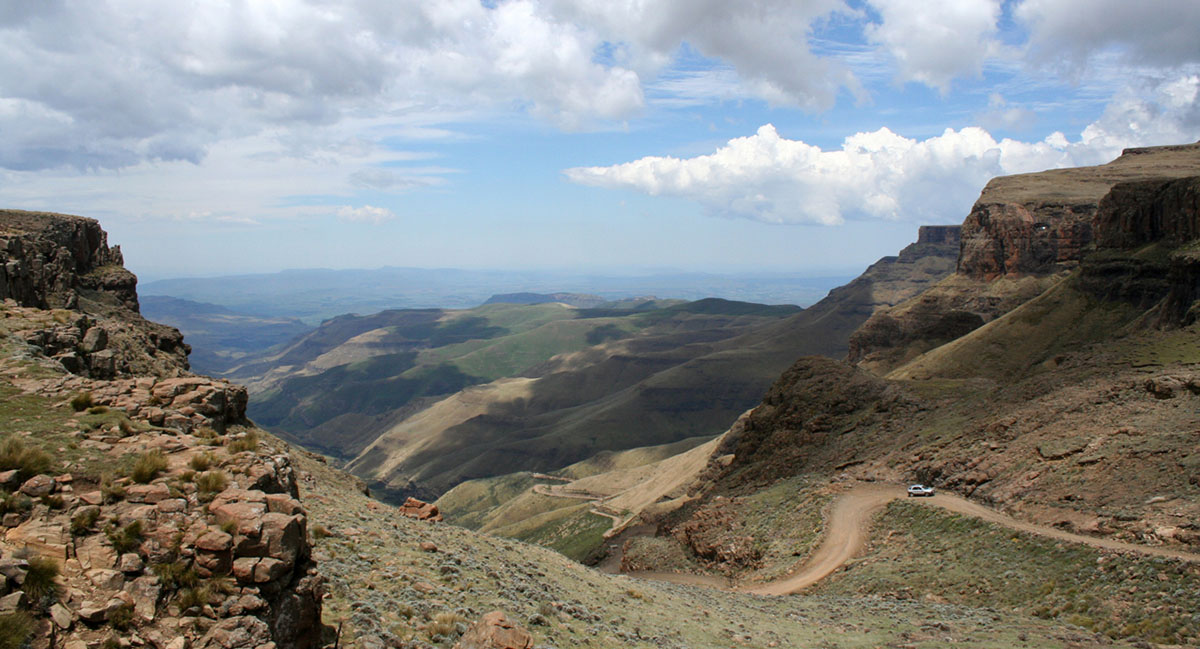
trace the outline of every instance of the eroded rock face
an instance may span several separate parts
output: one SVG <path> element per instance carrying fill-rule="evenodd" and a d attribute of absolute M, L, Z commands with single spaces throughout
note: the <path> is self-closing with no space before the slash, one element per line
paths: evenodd
<path fill-rule="evenodd" d="M 0 299 L 13 299 L 20 305 L 41 308 L 77 308 L 80 290 L 104 291 L 114 295 L 128 309 L 137 312 L 136 277 L 123 268 L 123 259 L 119 246 L 108 247 L 106 234 L 95 219 L 51 213 L 0 210 Z"/>
<path fill-rule="evenodd" d="M 1130 249 L 1157 241 L 1178 244 L 1200 237 L 1200 181 L 1194 177 L 1200 167 L 1200 144 L 1126 150 L 1120 158 L 1106 165 L 1002 177 L 991 180 L 962 225 L 960 251 L 956 273 L 916 298 L 878 311 L 850 337 L 848 360 L 881 375 L 935 347 L 955 339 L 1030 300 L 1068 272 L 1079 268 L 1078 288 L 1101 299 L 1122 301 L 1146 309 L 1167 298 L 1159 324 L 1177 324 L 1195 321 L 1200 297 L 1200 266 L 1183 254 L 1174 256 L 1169 267 L 1161 261 L 1136 259 L 1127 255 L 1109 258 L 1092 255 L 1097 249 Z"/>
<path fill-rule="evenodd" d="M 962 247 L 957 272 L 968 277 L 990 281 L 996 278 L 1051 274 L 1074 268 L 1092 243 L 1100 238 L 1102 245 L 1111 246 L 1115 241 L 1156 240 L 1168 234 L 1186 240 L 1189 232 L 1196 233 L 1194 202 L 1191 223 L 1171 218 L 1172 224 L 1154 221 L 1175 200 L 1182 205 L 1187 202 L 1186 192 L 1172 189 L 1157 207 L 1147 208 L 1146 194 L 1154 190 L 1148 185 L 1195 175 L 1200 163 L 1200 144 L 1186 145 L 1127 149 L 1116 161 L 1103 165 L 1000 177 L 989 182 L 962 226 Z M 1099 215 L 1103 203 L 1106 216 Z"/>
<path fill-rule="evenodd" d="M 25 333 L 24 340 L 72 374 L 103 379 L 140 374 L 171 376 L 186 372 L 188 348 L 178 330 L 146 321 L 140 316 L 135 276 L 124 268 L 120 248 L 107 246 L 107 236 L 95 219 L 52 213 L 0 210 L 0 299 L 12 307 L 41 310 L 68 309 L 54 314 L 54 321 Z"/>
<path fill-rule="evenodd" d="M 0 211 L 0 314 L 5 322 L 6 348 L 15 350 L 0 360 L 0 374 L 14 390 L 46 397 L 70 427 L 72 410 L 94 409 L 93 414 L 118 414 L 110 424 L 77 430 L 78 449 L 103 466 L 110 463 L 117 475 L 102 479 L 93 473 L 23 474 L 15 470 L 0 472 L 0 487 L 54 504 L 7 512 L 0 525 L 0 607 L 22 605 L 21 579 L 30 568 L 5 560 L 18 550 L 45 556 L 59 563 L 63 591 L 55 607 L 39 617 L 34 647 L 48 646 L 46 629 L 56 628 L 55 646 L 75 647 L 97 645 L 109 632 L 106 625 L 120 626 L 139 646 L 224 649 L 310 648 L 320 645 L 323 580 L 311 558 L 306 517 L 288 454 L 281 454 L 245 418 L 247 392 L 241 385 L 187 374 L 187 348 L 177 330 L 145 321 L 137 312 L 136 279 L 122 267 L 119 248 L 108 248 L 104 232 L 92 219 L 40 213 Z M 162 458 L 163 466 L 137 483 L 125 467 L 151 454 Z"/>

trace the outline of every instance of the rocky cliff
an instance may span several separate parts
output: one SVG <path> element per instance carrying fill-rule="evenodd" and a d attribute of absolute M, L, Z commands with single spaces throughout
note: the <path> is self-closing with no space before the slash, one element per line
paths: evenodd
<path fill-rule="evenodd" d="M 187 373 L 187 348 L 177 330 L 145 321 L 138 313 L 136 278 L 123 267 L 119 248 L 108 248 L 105 233 L 93 219 L 56 214 L 2 211 L 0 217 L 0 443 L 0 618 L 9 623 L 18 647 L 82 649 L 101 645 L 209 649 L 311 648 L 320 645 L 322 580 L 311 557 L 306 515 L 286 447 L 255 428 L 245 417 L 247 397 L 244 387 Z"/>
<path fill-rule="evenodd" d="M 1041 294 L 1100 248 L 1130 248 L 1159 240 L 1175 245 L 1195 237 L 1195 189 L 1189 178 L 1200 170 L 1200 144 L 1129 149 L 1118 159 L 1105 165 L 999 177 L 989 182 L 961 227 L 960 251 L 955 274 L 908 302 L 878 312 L 850 337 L 849 361 L 882 373 L 931 349 L 963 335 Z M 1187 264 L 1181 257 L 1175 312 L 1190 309 Z M 1084 272 L 1096 276 L 1121 275 L 1122 269 L 1093 265 Z M 1163 297 L 1157 294 L 1150 302 L 1146 307 Z M 1135 275 L 1144 271 L 1126 268 Z"/>
<path fill-rule="evenodd" d="M 0 210 L 0 298 L 10 305 L 49 313 L 54 310 L 51 320 L 29 331 L 25 341 L 56 361 L 71 374 L 105 379 L 132 375 L 177 376 L 188 370 L 188 348 L 178 330 L 144 320 L 139 313 L 135 276 L 124 268 L 120 248 L 107 246 L 107 236 L 94 219 L 51 213 Z"/>

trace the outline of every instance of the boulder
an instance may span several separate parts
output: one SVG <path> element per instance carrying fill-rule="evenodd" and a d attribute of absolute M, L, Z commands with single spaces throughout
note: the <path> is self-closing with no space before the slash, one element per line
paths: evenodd
<path fill-rule="evenodd" d="M 194 645 L 194 649 L 254 649 L 272 642 L 271 632 L 267 624 L 258 618 L 249 616 L 240 616 L 223 619 L 216 624 Z"/>
<path fill-rule="evenodd" d="M 442 521 L 443 519 L 437 506 L 411 497 L 410 497 L 398 508 L 398 512 L 402 515 L 419 520 Z"/>
<path fill-rule="evenodd" d="M 48 475 L 43 474 L 34 476 L 23 482 L 20 488 L 20 492 L 34 498 L 39 498 L 50 494 L 55 490 L 55 480 Z"/>
<path fill-rule="evenodd" d="M 454 649 L 532 649 L 533 643 L 531 634 L 502 612 L 494 611 L 486 614 L 473 626 L 465 633 L 456 645 Z"/>

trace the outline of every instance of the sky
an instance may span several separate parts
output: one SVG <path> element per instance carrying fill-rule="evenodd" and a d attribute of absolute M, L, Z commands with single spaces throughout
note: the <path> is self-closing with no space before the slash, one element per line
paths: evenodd
<path fill-rule="evenodd" d="M 98 218 L 142 280 L 314 268 L 438 267 L 618 271 L 792 272 L 805 275 L 853 272 L 915 240 L 918 225 L 960 223 L 990 177 L 1110 161 L 1124 148 L 1200 140 L 1200 3 L 1193 0 L 488 0 L 205 0 L 184 3 L 155 0 L 0 0 L 0 207 L 73 213 Z"/>

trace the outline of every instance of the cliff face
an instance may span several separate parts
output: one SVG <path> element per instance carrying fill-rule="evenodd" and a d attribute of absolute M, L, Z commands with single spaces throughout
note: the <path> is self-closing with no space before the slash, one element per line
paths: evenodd
<path fill-rule="evenodd" d="M 0 300 L 35 310 L 64 309 L 52 322 L 28 332 L 24 341 L 56 360 L 71 374 L 104 379 L 148 374 L 163 377 L 180 375 L 188 369 L 187 355 L 189 351 L 177 329 L 150 322 L 140 316 L 135 276 L 124 268 L 120 248 L 107 246 L 107 236 L 95 219 L 52 213 L 0 210 Z"/>
<path fill-rule="evenodd" d="M 106 234 L 95 219 L 53 213 L 0 210 L 0 299 L 14 299 L 19 305 L 41 308 L 78 308 L 80 292 L 101 291 L 110 295 L 129 310 L 137 312 L 136 277 L 123 267 L 123 259 L 119 246 L 108 247 Z"/>
<path fill-rule="evenodd" d="M 990 181 L 962 225 L 960 251 L 955 274 L 910 301 L 876 313 L 850 337 L 848 361 L 882 374 L 922 353 L 964 335 L 1032 299 L 1077 268 L 1086 290 L 1101 298 L 1116 299 L 1148 309 L 1171 292 L 1170 307 L 1164 307 L 1164 322 L 1184 322 L 1196 299 L 1195 272 L 1186 255 L 1177 255 L 1169 273 L 1165 264 L 1122 256 L 1087 259 L 1097 249 L 1129 249 L 1155 242 L 1177 246 L 1199 235 L 1195 176 L 1200 170 L 1200 144 L 1126 150 L 1120 158 L 1106 165 L 1001 177 Z"/>
<path fill-rule="evenodd" d="M 1200 167 L 1200 144 L 1128 149 L 1118 159 L 1105 165 L 1057 170 L 1001 177 L 989 182 L 962 226 L 962 246 L 957 273 L 974 279 L 991 280 L 995 278 L 1050 274 L 1075 267 L 1096 238 L 1095 227 L 1102 200 L 1119 184 L 1122 188 L 1109 204 L 1141 202 L 1136 183 L 1150 181 L 1154 183 L 1195 175 Z M 1137 226 L 1152 226 L 1148 220 L 1139 220 Z"/>
<path fill-rule="evenodd" d="M 0 455 L 0 485 L 5 495 L 0 522 L 0 614 L 22 609 L 32 624 L 28 635 L 15 643 L 35 649 L 97 645 L 120 638 L 137 638 L 136 645 L 161 649 L 218 649 L 308 648 L 320 645 L 323 581 L 311 556 L 305 512 L 289 454 L 245 419 L 247 392 L 240 386 L 187 373 L 187 348 L 177 330 L 147 321 L 139 316 L 135 276 L 123 268 L 119 248 L 108 248 L 105 233 L 92 218 L 0 210 Z M 43 583 L 48 570 L 58 575 L 52 587 Z"/>

